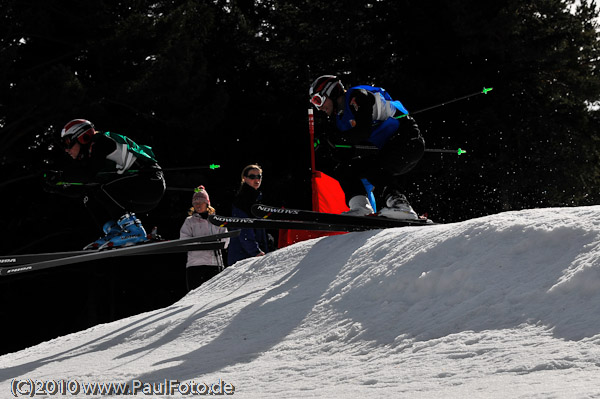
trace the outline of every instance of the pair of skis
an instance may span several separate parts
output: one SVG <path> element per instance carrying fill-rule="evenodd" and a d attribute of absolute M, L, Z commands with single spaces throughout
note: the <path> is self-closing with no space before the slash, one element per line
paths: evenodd
<path fill-rule="evenodd" d="M 254 204 L 251 210 L 255 218 L 248 218 L 228 217 L 217 215 L 209 215 L 209 221 L 215 225 L 223 227 L 239 228 L 284 229 L 348 232 L 410 226 L 425 226 L 434 224 L 428 219 L 409 220 L 388 218 L 375 216 L 352 216 L 340 214 L 323 213 L 304 210 L 282 208 L 259 204 Z"/>
<path fill-rule="evenodd" d="M 209 220 L 212 224 L 223 227 L 238 228 L 284 229 L 323 231 L 348 232 L 410 226 L 426 226 L 434 224 L 429 220 L 425 219 L 409 220 L 402 220 L 373 216 L 353 216 L 325 213 L 295 209 L 291 209 L 255 204 L 252 208 L 252 212 L 255 218 L 246 218 L 228 217 L 217 215 L 210 215 Z M 221 239 L 240 235 L 240 230 L 234 230 L 226 233 L 199 237 L 144 243 L 129 247 L 98 251 L 79 251 L 0 256 L 0 276 L 6 276 L 60 266 L 114 257 L 139 255 L 173 253 L 197 250 L 217 250 L 225 248 Z"/>
<path fill-rule="evenodd" d="M 213 235 L 163 241 L 142 243 L 134 246 L 105 250 L 78 251 L 46 253 L 0 256 L 0 276 L 6 276 L 71 264 L 121 256 L 148 255 L 183 252 L 199 250 L 216 250 L 223 249 L 225 244 L 222 239 L 239 235 L 241 231 L 232 231 Z"/>

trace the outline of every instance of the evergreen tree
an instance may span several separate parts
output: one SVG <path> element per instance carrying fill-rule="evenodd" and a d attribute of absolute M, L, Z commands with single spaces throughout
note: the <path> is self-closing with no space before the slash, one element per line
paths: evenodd
<path fill-rule="evenodd" d="M 279 172 L 279 183 L 293 186 L 305 199 L 308 188 L 308 148 L 306 128 L 307 87 L 314 78 L 325 73 L 339 74 L 347 85 L 368 83 L 383 86 L 412 112 L 488 87 L 495 87 L 492 93 L 416 115 L 429 147 L 466 148 L 469 154 L 460 157 L 428 153 L 414 172 L 406 176 L 406 189 L 416 207 L 450 220 L 525 207 L 598 203 L 598 112 L 587 107 L 600 99 L 598 68 L 598 26 L 593 22 L 598 13 L 596 2 L 584 3 L 570 13 L 571 0 L 500 1 L 493 4 L 452 0 L 434 4 L 386 0 L 359 2 L 345 0 L 187 1 L 86 2 L 64 1 L 23 2 L 8 0 L 2 3 L 1 50 L 0 152 L 7 183 L 33 174 L 48 145 L 34 145 L 53 136 L 71 118 L 88 117 L 99 127 L 126 134 L 157 149 L 162 165 L 176 166 L 192 164 L 200 148 L 205 159 L 232 163 L 232 177 L 243 164 L 260 160 Z"/>

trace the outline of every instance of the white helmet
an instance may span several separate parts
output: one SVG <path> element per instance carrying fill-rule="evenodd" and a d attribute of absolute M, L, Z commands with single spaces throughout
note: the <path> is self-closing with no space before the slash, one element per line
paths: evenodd
<path fill-rule="evenodd" d="M 315 80 L 311 85 L 309 90 L 310 102 L 318 108 L 322 106 L 327 97 L 336 98 L 344 93 L 344 87 L 339 79 L 334 75 L 322 75 Z"/>
<path fill-rule="evenodd" d="M 96 132 L 93 125 L 90 121 L 83 119 L 76 119 L 67 123 L 61 131 L 61 140 L 65 148 L 71 148 L 77 141 L 82 145 L 86 145 L 90 143 L 93 136 Z"/>

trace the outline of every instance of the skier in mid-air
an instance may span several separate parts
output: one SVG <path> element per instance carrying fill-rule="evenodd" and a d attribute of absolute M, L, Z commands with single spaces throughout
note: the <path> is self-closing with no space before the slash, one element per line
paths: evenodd
<path fill-rule="evenodd" d="M 146 232 L 136 214 L 147 212 L 156 207 L 164 194 L 166 187 L 162 171 L 150 147 L 137 144 L 128 137 L 109 132 L 99 133 L 90 121 L 83 119 L 75 119 L 66 124 L 60 134 L 60 140 L 65 152 L 76 161 L 76 168 L 49 174 L 46 183 L 47 190 L 75 197 L 82 197 L 86 206 L 95 218 L 101 218 L 99 222 L 105 222 L 103 226 L 104 235 L 83 249 L 100 249 L 122 247 L 136 244 L 148 240 Z M 68 182 L 76 182 L 84 184 L 73 185 Z"/>
<path fill-rule="evenodd" d="M 386 205 L 377 214 L 381 216 L 398 219 L 418 219 L 417 215 L 408 202 L 398 183 L 398 177 L 412 170 L 422 157 L 425 149 L 425 142 L 415 121 L 399 101 L 394 101 L 384 89 L 366 85 L 354 86 L 346 91 L 340 79 L 333 75 L 322 75 L 313 82 L 309 90 L 310 102 L 317 110 L 325 112 L 335 123 L 335 133 L 328 135 L 329 144 L 350 146 L 363 145 L 377 148 L 363 151 L 355 149 L 354 156 L 340 163 L 332 174 L 340 183 L 350 209 L 346 214 L 360 216 L 374 213 L 362 179 L 367 179 L 376 189 L 383 189 L 381 196 Z"/>

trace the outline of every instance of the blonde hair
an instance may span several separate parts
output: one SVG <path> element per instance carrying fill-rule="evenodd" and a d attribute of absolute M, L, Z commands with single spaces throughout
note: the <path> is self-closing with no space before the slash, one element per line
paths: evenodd
<path fill-rule="evenodd" d="M 243 187 L 244 181 L 244 177 L 246 177 L 249 171 L 253 169 L 255 169 L 259 170 L 262 175 L 262 167 L 257 164 L 250 164 L 243 168 L 241 175 L 241 184 Z"/>
<path fill-rule="evenodd" d="M 209 205 L 207 207 L 208 214 L 211 215 L 216 214 L 216 209 Z M 194 207 L 190 207 L 188 211 L 188 216 L 192 216 L 193 215 L 195 211 Z"/>

